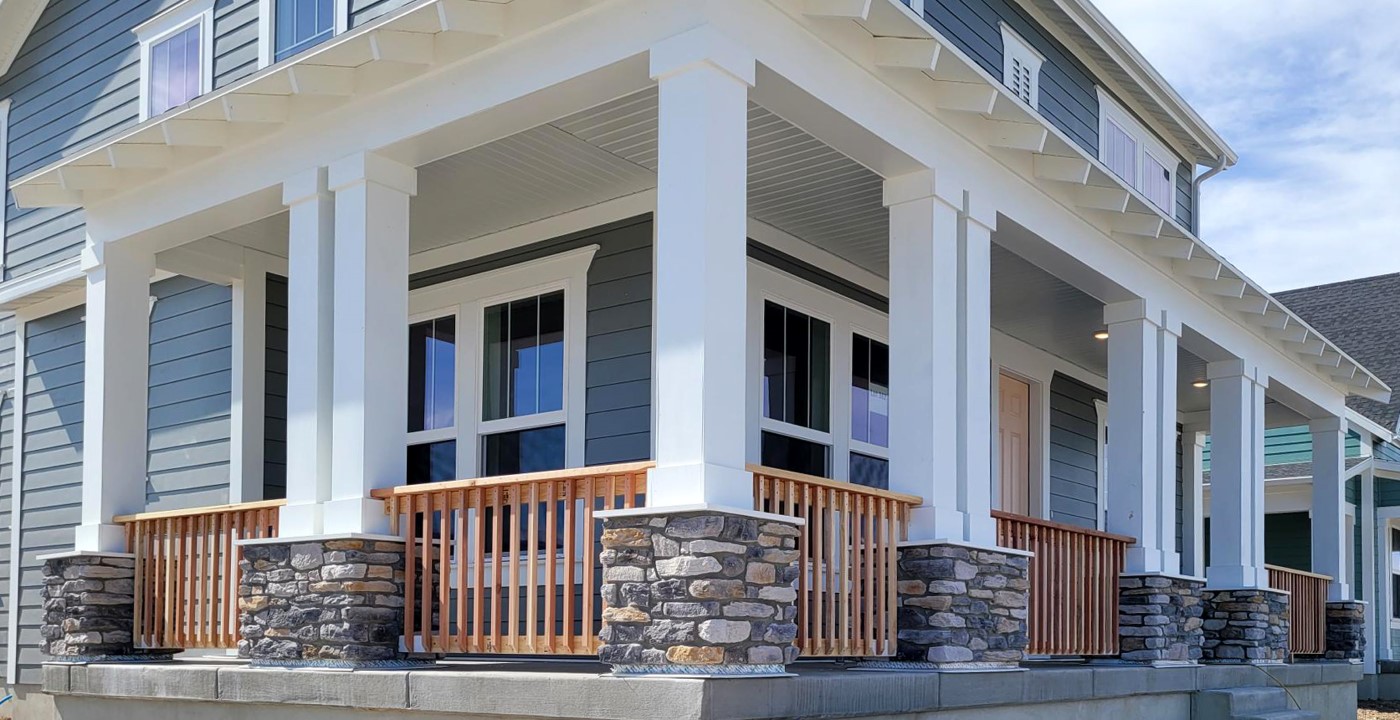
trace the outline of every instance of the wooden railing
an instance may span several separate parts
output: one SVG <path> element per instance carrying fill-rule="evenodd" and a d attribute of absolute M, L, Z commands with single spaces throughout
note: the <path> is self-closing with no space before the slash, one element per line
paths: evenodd
<path fill-rule="evenodd" d="M 798 645 L 804 657 L 868 657 L 893 655 L 896 648 L 897 614 L 897 543 L 906 538 L 909 510 L 922 502 L 921 498 L 758 466 L 749 466 L 754 476 L 754 501 L 756 510 L 806 519 L 798 544 L 799 556 L 797 613 Z"/>
<path fill-rule="evenodd" d="M 393 532 L 405 539 L 407 576 L 403 635 L 407 646 L 420 652 L 546 655 L 592 655 L 597 653 L 601 613 L 599 551 L 600 524 L 594 521 L 594 511 L 637 507 L 644 501 L 648 463 L 633 463 L 392 488 L 371 493 L 385 501 Z"/>
<path fill-rule="evenodd" d="M 996 511 L 992 512 L 997 521 L 998 545 L 1035 553 L 1030 563 L 1029 654 L 1103 656 L 1118 654 L 1119 578 L 1124 569 L 1127 548 L 1134 542 L 1134 538 Z"/>
<path fill-rule="evenodd" d="M 136 556 L 133 641 L 137 648 L 236 649 L 239 637 L 237 598 L 241 552 L 238 540 L 277 537 L 279 508 L 285 501 L 275 500 L 115 517 L 114 522 L 125 526 L 128 551 Z"/>
<path fill-rule="evenodd" d="M 1267 564 L 1270 588 L 1290 593 L 1290 625 L 1289 642 L 1291 655 L 1319 655 L 1326 652 L 1326 606 L 1328 594 L 1328 587 L 1333 579 L 1329 576 Z"/>

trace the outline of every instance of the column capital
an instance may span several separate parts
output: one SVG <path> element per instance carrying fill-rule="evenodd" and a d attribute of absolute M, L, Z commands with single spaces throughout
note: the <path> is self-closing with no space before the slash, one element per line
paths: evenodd
<path fill-rule="evenodd" d="M 711 25 L 703 25 L 664 39 L 650 48 L 650 75 L 652 79 L 659 81 L 695 68 L 707 66 L 720 71 L 751 87 L 756 83 L 756 60 L 752 52 Z"/>
<path fill-rule="evenodd" d="M 1327 416 L 1327 417 L 1312 419 L 1309 422 L 1309 428 L 1312 433 L 1346 432 L 1346 422 L 1344 418 L 1337 416 Z"/>
<path fill-rule="evenodd" d="M 328 169 L 324 167 L 312 167 L 294 174 L 283 182 L 283 205 L 290 207 L 320 197 L 324 197 L 330 195 L 328 176 Z"/>
<path fill-rule="evenodd" d="M 1128 322 L 1145 321 L 1160 329 L 1166 330 L 1179 337 L 1181 333 L 1181 324 L 1172 317 L 1155 302 L 1142 298 L 1135 298 L 1129 300 L 1106 304 L 1104 308 L 1104 321 L 1106 325 Z"/>
<path fill-rule="evenodd" d="M 416 169 L 368 151 L 353 154 L 336 161 L 329 166 L 327 173 L 327 181 L 328 189 L 333 192 L 364 182 L 369 182 L 396 190 L 410 196 L 417 195 L 417 173 Z"/>
<path fill-rule="evenodd" d="M 925 169 L 884 180 L 883 203 L 887 207 L 930 199 L 937 199 L 962 213 L 964 206 L 964 189 L 961 183 L 949 180 L 933 169 Z"/>
<path fill-rule="evenodd" d="M 1241 359 L 1230 359 L 1207 363 L 1207 380 L 1218 380 L 1241 377 L 1260 385 L 1267 385 L 1267 376 L 1260 372 L 1258 366 Z"/>
<path fill-rule="evenodd" d="M 132 270 L 139 271 L 144 266 L 148 277 L 155 271 L 155 261 L 154 254 L 128 244 L 120 244 L 88 238 L 80 254 L 80 267 L 84 273 L 91 274 L 106 267 L 115 261 L 119 262 L 125 259 L 138 264 Z"/>

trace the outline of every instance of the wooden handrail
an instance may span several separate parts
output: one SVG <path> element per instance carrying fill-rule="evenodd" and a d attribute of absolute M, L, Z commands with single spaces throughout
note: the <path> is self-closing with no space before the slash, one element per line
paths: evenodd
<path fill-rule="evenodd" d="M 1313 578 L 1326 581 L 1330 583 L 1334 578 L 1331 576 L 1278 565 L 1266 564 L 1265 569 L 1290 574 Z"/>
<path fill-rule="evenodd" d="M 286 504 L 285 498 L 252 502 L 200 507 L 176 510 L 150 512 L 117 516 L 112 519 L 115 524 L 126 524 L 142 521 L 207 515 L 282 507 Z"/>
<path fill-rule="evenodd" d="M 498 486 L 509 486 L 556 480 L 575 480 L 583 478 L 628 475 L 646 471 L 656 465 L 651 461 L 632 462 L 508 475 L 401 486 L 391 488 L 375 489 L 370 492 L 371 497 L 378 499 L 436 493 L 455 490 L 488 488 Z"/>
<path fill-rule="evenodd" d="M 923 497 L 855 484 L 850 482 L 834 480 L 749 463 L 746 468 L 750 473 L 783 480 L 789 480 L 813 486 L 819 486 L 867 496 L 895 501 L 913 506 L 923 505 Z"/>
<path fill-rule="evenodd" d="M 1081 535 L 1131 544 L 1137 542 L 1135 537 L 1106 532 L 1075 525 L 1057 522 L 1010 513 L 998 510 L 991 510 L 992 518 L 1034 525 L 1041 527 L 1069 532 Z"/>

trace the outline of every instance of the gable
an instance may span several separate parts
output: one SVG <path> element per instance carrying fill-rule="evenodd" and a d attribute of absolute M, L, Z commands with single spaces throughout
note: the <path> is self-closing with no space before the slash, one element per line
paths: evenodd
<path fill-rule="evenodd" d="M 46 0 L 0 0 L 0 77 L 9 71 L 10 67 L 37 21 L 46 4 Z"/>

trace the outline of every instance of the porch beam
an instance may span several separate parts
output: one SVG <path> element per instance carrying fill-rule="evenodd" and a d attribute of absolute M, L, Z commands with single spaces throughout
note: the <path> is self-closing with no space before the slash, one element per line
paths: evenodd
<path fill-rule="evenodd" d="M 1211 384 L 1210 410 L 1212 481 L 1211 563 L 1207 570 L 1208 587 L 1222 589 L 1265 588 L 1269 585 L 1264 556 L 1264 525 L 1265 503 L 1264 472 L 1264 411 L 1266 378 L 1253 366 L 1241 360 L 1210 362 L 1207 375 Z"/>
<path fill-rule="evenodd" d="M 849 20 L 864 20 L 869 17 L 872 0 L 801 0 L 803 13 L 810 16 L 825 18 Z"/>
<path fill-rule="evenodd" d="M 1038 154 L 1033 157 L 1033 171 L 1036 179 L 1079 185 L 1087 184 L 1092 166 L 1088 161 L 1077 157 Z"/>
<path fill-rule="evenodd" d="M 880 67 L 892 69 L 905 69 L 933 73 L 937 68 L 942 49 L 941 43 L 931 39 L 883 37 L 874 39 L 875 64 Z"/>
<path fill-rule="evenodd" d="M 1048 136 L 1048 131 L 1043 125 L 1028 123 L 997 120 L 989 120 L 984 122 L 985 141 L 994 147 L 1038 153 L 1044 150 Z"/>
<path fill-rule="evenodd" d="M 989 115 L 994 111 L 998 96 L 998 91 L 987 84 L 946 81 L 935 81 L 935 103 L 939 109 L 955 112 Z"/>
<path fill-rule="evenodd" d="M 1080 207 L 1090 209 L 1121 213 L 1126 211 L 1130 197 L 1129 193 L 1122 188 L 1089 185 L 1079 188 L 1075 196 L 1076 204 Z"/>

